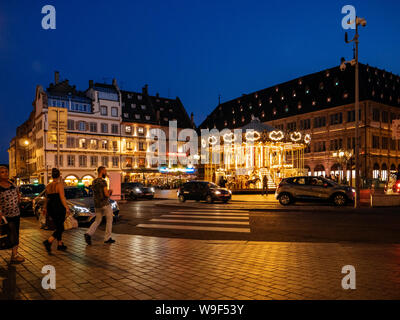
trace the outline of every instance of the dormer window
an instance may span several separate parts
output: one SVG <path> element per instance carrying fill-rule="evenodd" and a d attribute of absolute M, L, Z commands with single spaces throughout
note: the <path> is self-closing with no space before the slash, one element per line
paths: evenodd
<path fill-rule="evenodd" d="M 307 85 L 305 92 L 307 94 L 311 93 L 310 92 L 310 90 L 308 86 Z"/>
<path fill-rule="evenodd" d="M 301 102 L 299 102 L 297 108 L 298 106 L 299 111 L 302 107 L 302 106 Z"/>
<path fill-rule="evenodd" d="M 265 116 L 265 112 L 263 111 L 261 115 L 264 119 Z"/>
<path fill-rule="evenodd" d="M 324 89 L 324 84 L 322 81 L 319 85 L 319 89 L 322 90 Z"/>
<path fill-rule="evenodd" d="M 276 86 L 275 91 L 278 92 L 279 90 L 278 86 L 277 88 Z"/>
<path fill-rule="evenodd" d="M 255 94 L 255 98 L 257 99 L 258 98 L 258 94 Z"/>
<path fill-rule="evenodd" d="M 283 101 L 285 99 L 284 96 L 281 96 L 281 100 Z"/>
<path fill-rule="evenodd" d="M 314 101 L 316 100 L 312 101 L 312 106 L 315 106 L 316 105 L 316 101 Z"/>
<path fill-rule="evenodd" d="M 131 106 L 132 109 L 136 108 L 136 104 L 132 103 Z"/>
<path fill-rule="evenodd" d="M 138 95 L 137 98 L 138 100 L 142 100 L 142 96 L 140 95 Z"/>
<path fill-rule="evenodd" d="M 135 114 L 135 119 L 140 119 L 140 114 Z"/>
<path fill-rule="evenodd" d="M 328 71 L 326 71 L 326 77 L 329 77 L 330 76 L 330 72 Z"/>
<path fill-rule="evenodd" d="M 150 116 L 148 115 L 146 115 L 145 118 L 146 120 L 150 120 Z"/>
<path fill-rule="evenodd" d="M 275 116 L 277 112 L 276 109 L 277 108 L 273 108 L 273 113 Z"/>
<path fill-rule="evenodd" d="M 144 110 L 146 110 L 146 105 L 141 105 L 141 109 Z"/>
<path fill-rule="evenodd" d="M 331 97 L 328 97 L 327 100 L 328 103 L 332 102 L 331 101 Z"/>
<path fill-rule="evenodd" d="M 274 103 L 273 102 L 272 98 L 270 98 L 269 101 L 270 104 Z"/>
<path fill-rule="evenodd" d="M 296 93 L 293 89 L 292 96 L 295 97 L 296 97 Z"/>
<path fill-rule="evenodd" d="M 346 91 L 343 95 L 343 98 L 346 99 L 347 99 L 349 95 L 348 94 Z"/>
<path fill-rule="evenodd" d="M 288 106 L 287 104 L 284 108 L 285 112 L 288 112 L 289 110 Z"/>
<path fill-rule="evenodd" d="M 302 85 L 303 84 L 302 79 L 299 79 L 298 81 L 298 85 Z"/>

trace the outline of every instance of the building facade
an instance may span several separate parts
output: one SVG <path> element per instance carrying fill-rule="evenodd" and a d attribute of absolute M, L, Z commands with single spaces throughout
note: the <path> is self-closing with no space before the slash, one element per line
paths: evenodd
<path fill-rule="evenodd" d="M 342 180 L 354 180 L 355 115 L 354 96 L 354 67 L 341 71 L 339 66 L 289 81 L 269 88 L 245 95 L 219 105 L 200 126 L 200 128 L 216 128 L 220 130 L 224 128 L 238 128 L 248 124 L 253 116 L 257 117 L 263 122 L 281 130 L 292 132 L 298 130 L 311 134 L 311 143 L 305 154 L 305 166 L 311 175 L 339 175 Z M 392 139 L 392 120 L 400 118 L 400 77 L 384 70 L 360 64 L 360 86 L 359 137 L 361 176 L 365 183 L 374 179 L 386 181 L 390 172 L 400 170 L 400 142 Z M 347 158 L 343 160 L 342 154 L 348 154 Z"/>
<path fill-rule="evenodd" d="M 159 172 L 159 166 L 151 165 L 146 161 L 146 152 L 152 142 L 149 135 L 150 128 L 160 128 L 168 133 L 168 122 L 177 119 L 177 124 L 180 128 L 193 127 L 193 121 L 188 116 L 179 98 L 169 99 L 149 96 L 147 92 L 147 85 L 141 93 L 121 91 L 116 80 L 109 84 L 89 82 L 89 87 L 84 91 L 78 91 L 74 85 L 70 85 L 68 80 L 60 81 L 60 74 L 55 71 L 55 79 L 45 91 L 42 86 L 37 86 L 32 111 L 28 120 L 18 128 L 16 137 L 10 142 L 9 153 L 10 175 L 22 183 L 47 183 L 50 179 L 51 168 L 56 167 L 60 168 L 64 181 L 68 185 L 74 185 L 80 182 L 89 186 L 96 175 L 96 168 L 101 165 L 107 167 L 109 172 L 122 173 L 122 180 L 147 182 L 151 180 L 150 174 Z M 58 146 L 51 138 L 49 123 L 49 108 L 58 108 L 67 112 L 67 120 L 65 136 Z M 141 174 L 135 177 L 133 173 Z"/>

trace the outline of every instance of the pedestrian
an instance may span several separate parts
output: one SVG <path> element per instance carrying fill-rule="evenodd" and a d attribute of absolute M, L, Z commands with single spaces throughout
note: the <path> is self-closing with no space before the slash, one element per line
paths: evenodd
<path fill-rule="evenodd" d="M 107 176 L 107 171 L 104 166 L 100 166 L 97 171 L 98 171 L 98 177 L 93 181 L 92 186 L 96 216 L 95 222 L 91 225 L 88 231 L 84 235 L 86 243 L 91 246 L 91 238 L 95 232 L 102 221 L 104 215 L 106 218 L 106 229 L 105 233 L 104 242 L 105 243 L 111 244 L 116 242 L 111 237 L 112 233 L 113 211 L 110 204 L 109 199 L 112 194 L 112 190 L 107 188 L 107 183 L 105 179 Z"/>
<path fill-rule="evenodd" d="M 20 194 L 18 188 L 14 184 L 10 182 L 9 177 L 9 169 L 5 166 L 0 166 L 0 220 L 6 220 L 8 224 L 8 234 L 12 250 L 11 251 L 11 257 L 10 264 L 18 264 L 23 262 L 26 260 L 18 254 L 19 242 L 20 216 L 19 201 L 20 203 Z"/>
<path fill-rule="evenodd" d="M 266 174 L 265 176 L 264 174 L 262 183 L 263 187 L 263 193 L 261 194 L 265 195 L 264 194 L 268 196 L 268 178 Z"/>
<path fill-rule="evenodd" d="M 52 177 L 53 181 L 46 186 L 45 195 L 44 214 L 49 216 L 53 221 L 55 228 L 55 230 L 52 235 L 46 240 L 43 243 L 46 249 L 49 254 L 51 253 L 51 247 L 54 240 L 57 240 L 57 250 L 66 251 L 67 247 L 64 244 L 62 240 L 62 235 L 64 231 L 64 224 L 67 214 L 69 214 L 69 208 L 66 201 L 64 187 L 59 169 L 53 167 L 52 172 Z"/>

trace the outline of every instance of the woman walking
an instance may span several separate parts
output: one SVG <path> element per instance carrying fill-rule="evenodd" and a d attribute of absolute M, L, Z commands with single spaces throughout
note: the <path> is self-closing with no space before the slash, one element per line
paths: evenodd
<path fill-rule="evenodd" d="M 54 240 L 57 240 L 58 244 L 57 249 L 63 251 L 65 251 L 67 248 L 62 241 L 62 234 L 64 230 L 64 223 L 66 216 L 69 211 L 65 196 L 63 183 L 61 182 L 60 175 L 60 171 L 56 168 L 52 168 L 52 175 L 53 181 L 46 186 L 46 196 L 44 208 L 44 214 L 48 214 L 53 220 L 56 229 L 50 238 L 44 241 L 43 243 L 46 249 L 49 254 L 51 253 L 51 246 Z"/>
<path fill-rule="evenodd" d="M 9 172 L 8 168 L 4 166 L 0 166 L 0 220 L 6 219 L 9 227 L 9 238 L 12 246 L 12 250 L 10 264 L 18 264 L 24 262 L 25 259 L 21 256 L 18 255 L 19 238 L 20 220 L 20 212 L 19 208 L 20 196 L 19 192 L 16 186 L 10 182 L 9 177 Z"/>

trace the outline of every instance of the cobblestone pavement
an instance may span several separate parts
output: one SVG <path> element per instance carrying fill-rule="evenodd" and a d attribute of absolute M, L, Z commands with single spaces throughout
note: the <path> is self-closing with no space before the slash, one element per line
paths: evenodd
<path fill-rule="evenodd" d="M 161 238 L 132 235 L 113 235 L 117 242 L 113 245 L 103 245 L 101 229 L 95 237 L 92 246 L 87 247 L 83 239 L 84 228 L 65 232 L 65 242 L 68 246 L 68 252 L 56 252 L 50 257 L 44 250 L 42 241 L 49 235 L 48 231 L 39 230 L 33 219 L 23 219 L 21 234 L 21 252 L 27 260 L 24 264 L 13 267 L 8 266 L 9 252 L 0 251 L 0 281 L 4 298 L 30 299 L 204 299 L 400 299 L 400 245 L 384 245 L 340 243 L 303 243 L 196 240 Z M 341 271 L 344 265 L 353 265 L 356 269 L 357 290 L 342 290 L 341 283 L 343 275 Z M 57 288 L 53 290 L 41 289 L 42 276 L 41 271 L 44 265 L 53 265 L 56 269 Z"/>

